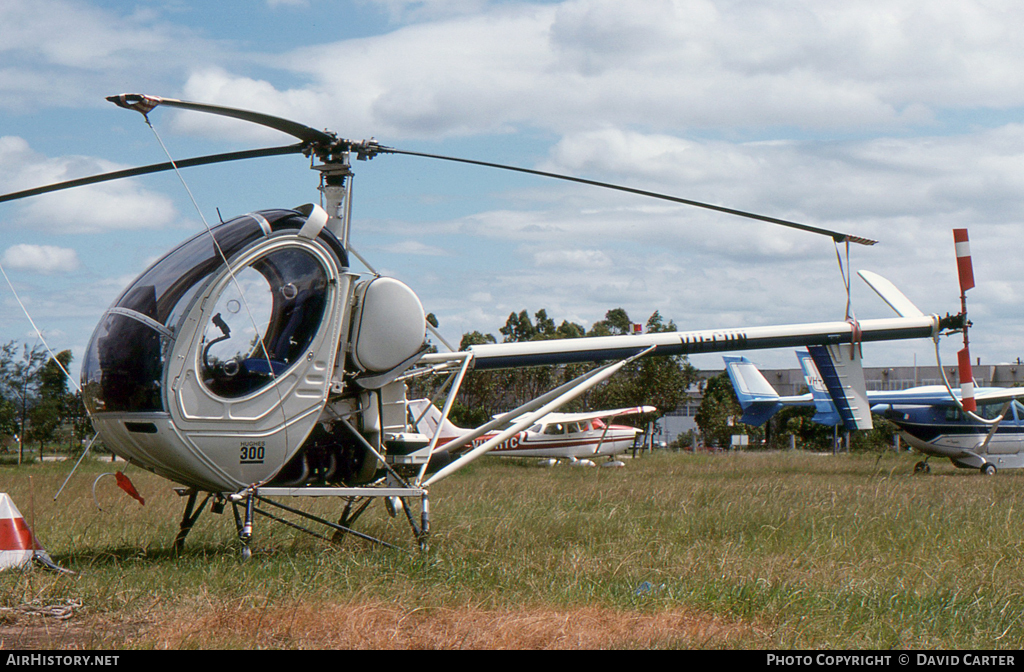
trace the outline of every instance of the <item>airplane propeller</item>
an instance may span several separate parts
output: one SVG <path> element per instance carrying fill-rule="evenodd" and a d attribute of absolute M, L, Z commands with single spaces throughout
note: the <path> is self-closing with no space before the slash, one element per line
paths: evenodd
<path fill-rule="evenodd" d="M 961 402 L 965 411 L 975 412 L 977 408 L 974 393 L 973 373 L 969 348 L 968 328 L 971 324 L 966 318 L 966 292 L 975 286 L 974 276 L 967 229 L 953 229 L 956 252 L 959 284 L 961 292 L 961 304 L 964 321 L 962 330 L 964 347 L 958 352 L 958 369 L 961 392 Z"/>
<path fill-rule="evenodd" d="M 595 186 L 715 211 L 827 236 L 838 242 L 874 245 L 877 240 L 792 221 L 627 186 L 587 179 L 564 174 L 531 169 L 510 165 L 442 155 L 417 152 L 384 146 L 371 139 L 358 141 L 341 138 L 331 132 L 318 130 L 287 119 L 247 110 L 140 94 L 119 94 L 106 99 L 120 107 L 140 112 L 148 119 L 149 112 L 160 105 L 230 117 L 254 123 L 289 134 L 301 141 L 297 144 L 203 156 L 128 169 L 60 182 L 31 189 L 0 195 L 0 203 L 80 186 L 181 168 L 239 160 L 296 153 L 314 156 L 328 166 L 347 163 L 346 155 L 355 152 L 357 160 L 369 160 L 380 154 L 406 155 L 494 168 Z"/>

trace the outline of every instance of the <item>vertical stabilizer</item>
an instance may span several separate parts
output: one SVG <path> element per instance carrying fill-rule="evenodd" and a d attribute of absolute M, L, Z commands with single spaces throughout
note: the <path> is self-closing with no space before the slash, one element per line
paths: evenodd
<path fill-rule="evenodd" d="M 861 361 L 860 345 L 852 346 L 836 344 L 827 346 L 810 346 L 808 349 L 847 431 L 873 428 L 871 415 Z"/>
<path fill-rule="evenodd" d="M 750 360 L 741 356 L 724 356 L 726 370 L 735 390 L 737 398 L 744 413 L 740 420 L 745 425 L 760 426 L 773 416 L 782 406 L 779 396 L 769 382 Z"/>
<path fill-rule="evenodd" d="M 829 426 L 836 426 L 843 421 L 833 402 L 822 376 L 818 370 L 810 353 L 805 351 L 797 351 L 797 356 L 804 375 L 805 382 L 812 396 L 816 412 L 811 421 L 816 423 Z"/>
<path fill-rule="evenodd" d="M 442 417 L 441 411 L 428 399 L 416 399 L 408 401 L 409 412 L 415 422 L 417 431 L 427 436 L 433 436 Z M 467 431 L 444 419 L 439 436 L 442 439 L 450 439 L 460 436 Z"/>

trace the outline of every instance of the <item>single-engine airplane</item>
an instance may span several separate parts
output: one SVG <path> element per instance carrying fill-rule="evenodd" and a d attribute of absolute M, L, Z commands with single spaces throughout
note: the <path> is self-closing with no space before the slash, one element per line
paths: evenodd
<path fill-rule="evenodd" d="M 633 448 L 637 437 L 644 431 L 633 426 L 610 424 L 613 418 L 629 415 L 652 413 L 658 410 L 652 406 L 641 406 L 601 411 L 574 413 L 551 413 L 526 429 L 510 437 L 493 449 L 490 455 L 506 457 L 541 458 L 551 465 L 563 460 L 577 466 L 596 466 L 594 460 L 601 457 L 609 458 L 602 466 L 621 467 L 626 465 L 614 457 Z M 443 447 L 446 443 L 471 431 L 457 426 L 442 417 L 441 411 L 427 399 L 409 400 L 409 410 L 416 419 L 416 426 L 423 434 L 432 435 L 441 425 L 439 446 Z M 493 432 L 477 438 L 472 445 L 477 446 L 492 438 Z"/>
<path fill-rule="evenodd" d="M 366 160 L 385 155 L 403 155 L 489 167 L 596 186 L 767 222 L 827 236 L 837 244 L 873 244 L 869 239 L 804 224 L 613 184 L 495 163 L 402 150 L 370 140 L 350 140 L 285 119 L 247 110 L 138 94 L 120 94 L 107 99 L 148 118 L 155 109 L 168 107 L 235 118 L 273 128 L 299 140 L 293 144 L 169 161 L 0 195 L 1 202 L 128 177 L 250 158 L 295 154 L 307 156 L 318 176 L 321 204 L 263 210 L 228 219 L 189 239 L 157 260 L 125 289 L 104 314 L 87 347 L 82 369 L 83 398 L 94 426 L 106 447 L 133 464 L 176 482 L 187 500 L 174 547 L 179 548 L 209 500 L 215 513 L 231 503 L 244 558 L 249 556 L 255 514 L 279 519 L 262 506 L 292 513 L 334 531 L 334 538 L 349 534 L 371 539 L 351 527 L 374 500 L 400 501 L 416 540 L 424 546 L 429 534 L 429 488 L 536 423 L 639 357 L 824 345 L 832 357 L 845 362 L 852 343 L 936 337 L 941 333 L 966 329 L 966 311 L 943 317 L 921 313 L 893 318 L 475 345 L 459 352 L 430 352 L 425 311 L 416 293 L 403 282 L 377 274 L 350 244 L 353 159 Z M 409 423 L 406 381 L 418 376 L 447 374 L 441 417 L 446 419 L 466 373 L 477 370 L 595 361 L 603 364 L 441 446 L 439 431 L 427 436 Z M 337 524 L 276 501 L 286 497 L 340 497 L 345 506 Z M 356 256 L 371 272 L 359 274 L 349 265 Z M 421 501 L 418 522 L 405 500 Z M 441 453 L 459 456 L 446 465 Z"/>

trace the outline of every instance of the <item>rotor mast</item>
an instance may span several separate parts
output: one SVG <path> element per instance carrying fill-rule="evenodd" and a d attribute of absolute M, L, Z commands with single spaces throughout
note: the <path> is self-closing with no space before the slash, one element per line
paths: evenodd
<path fill-rule="evenodd" d="M 348 250 L 350 227 L 352 186 L 353 174 L 349 160 L 349 152 L 345 150 L 331 160 L 311 166 L 321 172 L 321 182 L 318 190 L 322 193 L 325 203 L 325 209 L 329 217 L 326 227 L 340 240 L 344 248 Z"/>

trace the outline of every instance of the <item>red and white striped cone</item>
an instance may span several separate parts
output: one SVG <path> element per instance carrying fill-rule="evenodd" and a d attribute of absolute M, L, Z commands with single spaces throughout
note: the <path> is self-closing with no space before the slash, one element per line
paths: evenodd
<path fill-rule="evenodd" d="M 56 565 L 35 537 L 10 497 L 7 493 L 0 493 L 0 571 L 14 567 L 20 567 L 35 561 L 52 570 L 68 574 L 75 573 Z"/>
<path fill-rule="evenodd" d="M 32 561 L 36 549 L 40 547 L 26 523 L 23 517 L 7 493 L 0 493 L 0 570 L 24 565 Z"/>

